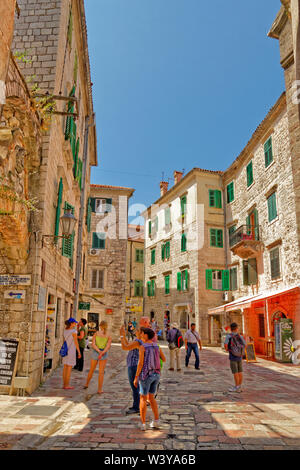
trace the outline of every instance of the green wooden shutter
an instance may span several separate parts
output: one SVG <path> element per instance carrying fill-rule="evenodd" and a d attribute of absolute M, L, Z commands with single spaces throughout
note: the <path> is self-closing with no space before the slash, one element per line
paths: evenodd
<path fill-rule="evenodd" d="M 165 277 L 165 294 L 169 294 L 170 292 L 170 276 L 168 275 L 166 276 Z"/>
<path fill-rule="evenodd" d="M 181 214 L 183 217 L 186 213 L 186 210 L 187 198 L 188 197 L 184 196 L 181 199 Z"/>
<path fill-rule="evenodd" d="M 149 233 L 149 237 L 151 235 L 152 227 L 152 223 L 150 219 L 148 223 Z"/>
<path fill-rule="evenodd" d="M 215 191 L 216 208 L 222 208 L 222 192 L 218 190 Z"/>
<path fill-rule="evenodd" d="M 87 209 L 87 213 L 86 220 L 87 230 L 89 234 L 91 230 L 91 217 L 92 211 L 91 198 L 88 198 Z"/>
<path fill-rule="evenodd" d="M 268 218 L 269 222 L 273 220 L 277 217 L 277 212 L 276 197 L 276 193 L 274 192 L 268 199 Z"/>
<path fill-rule="evenodd" d="M 90 198 L 91 210 L 94 214 L 96 211 L 96 199 L 94 198 Z"/>
<path fill-rule="evenodd" d="M 73 269 L 74 257 L 74 247 L 75 235 L 75 231 L 74 231 L 71 237 L 71 244 L 70 248 L 71 254 L 69 262 L 70 268 Z"/>
<path fill-rule="evenodd" d="M 106 201 L 106 209 L 104 209 L 108 212 L 111 212 L 112 210 L 112 200 L 111 198 L 107 198 Z"/>
<path fill-rule="evenodd" d="M 165 259 L 165 244 L 162 244 L 161 249 L 161 257 L 164 262 Z"/>
<path fill-rule="evenodd" d="M 168 241 L 167 243 L 166 241 L 165 250 L 165 255 L 166 259 L 169 259 L 170 257 L 170 241 Z"/>
<path fill-rule="evenodd" d="M 153 280 L 155 279 L 151 280 L 151 292 L 152 296 L 155 296 L 155 280 Z"/>
<path fill-rule="evenodd" d="M 255 230 L 254 228 L 255 234 L 255 240 L 259 240 L 259 230 L 258 217 L 258 213 L 257 209 L 254 209 L 253 213 L 254 215 L 254 220 Z"/>
<path fill-rule="evenodd" d="M 206 270 L 206 289 L 211 290 L 212 290 L 212 270 Z"/>
<path fill-rule="evenodd" d="M 265 167 L 268 167 L 273 160 L 272 140 L 272 135 L 265 143 L 264 145 L 265 161 Z"/>
<path fill-rule="evenodd" d="M 188 270 L 186 270 L 182 272 L 184 286 L 183 290 L 188 290 L 189 286 L 189 275 Z"/>
<path fill-rule="evenodd" d="M 215 207 L 215 191 L 213 190 L 209 190 L 209 207 Z"/>
<path fill-rule="evenodd" d="M 181 272 L 178 272 L 177 275 L 177 290 L 180 291 L 182 290 L 182 277 Z"/>
<path fill-rule="evenodd" d="M 217 246 L 217 232 L 216 234 L 217 230 L 215 229 L 210 229 L 210 246 L 215 247 Z"/>
<path fill-rule="evenodd" d="M 223 230 L 216 230 L 217 238 L 217 247 L 223 247 Z"/>
<path fill-rule="evenodd" d="M 228 185 L 227 186 L 227 202 L 230 203 L 234 200 L 234 182 L 232 182 Z"/>
<path fill-rule="evenodd" d="M 248 215 L 246 219 L 247 233 L 247 235 L 251 235 L 252 231 L 251 222 L 250 215 Z"/>
<path fill-rule="evenodd" d="M 230 281 L 229 270 L 223 270 L 222 273 L 222 290 L 225 291 L 229 291 L 230 289 Z"/>
<path fill-rule="evenodd" d="M 271 273 L 271 280 L 279 278 L 281 274 L 280 271 L 280 264 L 279 249 L 278 247 L 270 251 L 270 255 Z"/>
<path fill-rule="evenodd" d="M 155 250 L 154 248 L 151 252 L 151 265 L 154 265 L 155 263 Z"/>
<path fill-rule="evenodd" d="M 147 294 L 149 298 L 151 295 L 151 281 L 148 281 L 147 284 Z"/>
<path fill-rule="evenodd" d="M 187 241 L 186 234 L 182 234 L 181 241 L 181 252 L 185 252 L 187 248 Z"/>
<path fill-rule="evenodd" d="M 248 165 L 246 169 L 247 173 L 247 186 L 249 187 L 253 182 L 253 165 L 252 160 Z"/>
<path fill-rule="evenodd" d="M 237 268 L 235 267 L 230 269 L 230 290 L 233 291 L 237 290 Z"/>
<path fill-rule="evenodd" d="M 56 212 L 55 229 L 55 233 L 54 231 L 55 237 L 57 237 L 59 236 L 59 227 L 60 221 L 61 207 L 63 191 L 63 180 L 61 177 L 60 180 L 58 192 L 57 205 Z M 54 239 L 55 243 L 57 243 L 57 239 Z"/>
<path fill-rule="evenodd" d="M 105 233 L 103 233 L 93 232 L 92 243 L 92 248 L 95 249 L 105 249 Z"/>

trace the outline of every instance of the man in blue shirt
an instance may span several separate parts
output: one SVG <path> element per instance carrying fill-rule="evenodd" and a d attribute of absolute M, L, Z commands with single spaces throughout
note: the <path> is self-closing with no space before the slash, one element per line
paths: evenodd
<path fill-rule="evenodd" d="M 224 344 L 225 348 L 229 353 L 229 357 L 231 370 L 234 376 L 235 386 L 232 387 L 227 391 L 232 392 L 236 392 L 240 393 L 242 390 L 243 373 L 242 362 L 245 347 L 246 343 L 244 339 L 238 332 L 238 326 L 235 322 L 230 325 L 231 333 L 227 335 Z"/>

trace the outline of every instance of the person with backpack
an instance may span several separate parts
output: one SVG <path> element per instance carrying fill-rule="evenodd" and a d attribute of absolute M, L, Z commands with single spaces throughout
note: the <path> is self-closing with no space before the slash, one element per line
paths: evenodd
<path fill-rule="evenodd" d="M 140 401 L 141 430 L 146 431 L 147 398 L 149 400 L 152 411 L 154 415 L 154 419 L 150 424 L 150 428 L 155 429 L 159 429 L 160 425 L 159 420 L 159 411 L 155 396 L 160 378 L 161 365 L 160 362 L 160 357 L 162 357 L 160 349 L 157 344 L 158 343 L 153 342 L 154 336 L 154 332 L 153 329 L 141 327 L 141 336 L 142 344 L 139 348 L 139 360 L 136 375 L 134 381 L 134 385 L 137 389 L 139 385 Z"/>
<path fill-rule="evenodd" d="M 167 333 L 167 337 L 168 345 L 170 353 L 170 366 L 169 371 L 174 371 L 175 360 L 175 356 L 176 358 L 177 371 L 181 371 L 180 358 L 180 349 L 183 345 L 183 340 L 181 332 L 179 331 L 177 323 L 172 323 L 171 327 L 168 331 Z"/>
<path fill-rule="evenodd" d="M 198 370 L 200 369 L 200 365 L 199 348 L 202 350 L 202 346 L 201 339 L 199 334 L 196 330 L 196 326 L 193 322 L 190 329 L 188 329 L 185 335 L 185 342 L 186 352 L 185 365 L 187 368 L 189 364 L 189 360 L 192 352 L 193 351 L 195 355 L 195 369 Z M 199 343 L 199 347 L 198 349 L 198 345 Z"/>
<path fill-rule="evenodd" d="M 234 375 L 235 385 L 228 390 L 230 392 L 236 392 L 240 393 L 242 390 L 243 374 L 242 361 L 246 344 L 244 338 L 239 334 L 238 330 L 238 326 L 235 322 L 230 325 L 231 333 L 227 335 L 224 344 L 225 348 L 229 353 L 230 367 L 233 374 Z"/>

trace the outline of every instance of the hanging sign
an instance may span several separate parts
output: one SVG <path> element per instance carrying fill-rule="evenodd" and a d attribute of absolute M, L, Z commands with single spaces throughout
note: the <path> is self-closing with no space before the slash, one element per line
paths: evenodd
<path fill-rule="evenodd" d="M 90 303 L 88 302 L 79 302 L 79 304 L 78 309 L 81 310 L 90 310 Z"/>
<path fill-rule="evenodd" d="M 12 290 L 12 289 L 4 292 L 4 297 L 5 299 L 16 300 L 24 300 L 26 295 L 26 291 L 22 290 Z"/>
<path fill-rule="evenodd" d="M 106 311 L 107 316 L 108 315 L 112 315 L 113 313 L 113 309 L 107 308 Z"/>
<path fill-rule="evenodd" d="M 9 387 L 11 395 L 12 389 L 13 379 L 16 373 L 17 365 L 17 361 L 19 341 L 18 339 L 0 339 L 0 386 Z"/>
<path fill-rule="evenodd" d="M 31 275 L 26 275 L 28 274 L 22 275 L 3 274 L 5 275 L 0 275 L 0 285 L 6 285 L 4 286 L 15 285 L 24 285 L 28 286 L 31 285 Z"/>

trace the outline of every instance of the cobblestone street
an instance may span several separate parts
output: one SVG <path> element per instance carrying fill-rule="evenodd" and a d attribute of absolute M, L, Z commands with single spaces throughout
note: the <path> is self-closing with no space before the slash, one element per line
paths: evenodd
<path fill-rule="evenodd" d="M 71 383 L 76 389 L 68 391 L 61 389 L 62 368 L 58 369 L 30 398 L 0 396 L 1 421 L 0 428 L 0 449 L 36 449 L 40 450 L 77 449 L 195 450 L 210 449 L 300 449 L 300 368 L 266 361 L 261 359 L 255 364 L 244 363 L 244 391 L 239 394 L 227 393 L 228 388 L 232 385 L 232 377 L 229 367 L 227 354 L 216 348 L 205 348 L 201 354 L 201 371 L 195 371 L 192 360 L 188 369 L 184 367 L 181 372 L 168 371 L 168 360 L 164 367 L 158 396 L 162 426 L 160 430 L 148 430 L 144 432 L 138 429 L 139 419 L 137 415 L 125 416 L 125 410 L 132 404 L 125 359 L 127 354 L 117 345 L 113 345 L 109 357 L 105 378 L 103 395 L 97 396 L 97 373 L 93 379 L 87 392 L 83 387 L 89 364 L 87 350 L 84 373 L 72 371 Z M 147 422 L 152 413 L 149 408 Z M 184 350 L 180 352 L 184 360 Z"/>

